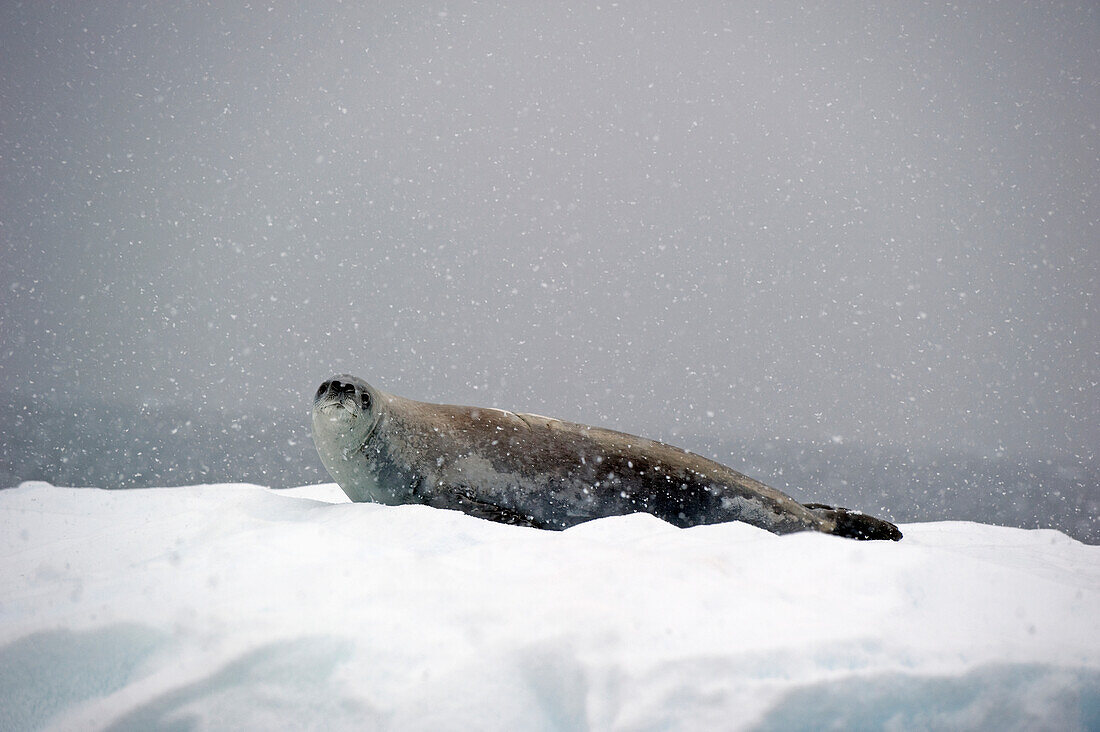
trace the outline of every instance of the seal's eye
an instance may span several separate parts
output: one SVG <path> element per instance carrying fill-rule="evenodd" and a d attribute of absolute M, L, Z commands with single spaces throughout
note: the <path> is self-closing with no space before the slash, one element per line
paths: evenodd
<path fill-rule="evenodd" d="M 362 408 L 365 411 L 369 410 L 371 406 L 371 398 L 368 392 L 364 391 L 360 396 Z"/>
<path fill-rule="evenodd" d="M 329 382 L 323 382 L 317 390 L 315 394 L 315 400 L 319 398 L 324 394 L 327 389 Z"/>

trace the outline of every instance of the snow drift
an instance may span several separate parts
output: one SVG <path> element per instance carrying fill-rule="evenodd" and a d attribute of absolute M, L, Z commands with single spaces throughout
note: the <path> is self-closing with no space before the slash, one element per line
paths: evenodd
<path fill-rule="evenodd" d="M 815 533 L 778 537 L 739 522 L 680 530 L 644 514 L 593 521 L 560 533 L 505 526 L 423 507 L 350 504 L 333 484 L 279 491 L 241 484 L 110 492 L 27 483 L 0 494 L 0 729 L 301 728 L 336 729 L 698 729 L 883 728 L 1100 729 L 1100 550 L 1049 530 L 1021 530 L 970 523 L 906 524 L 903 542 L 857 542 Z"/>

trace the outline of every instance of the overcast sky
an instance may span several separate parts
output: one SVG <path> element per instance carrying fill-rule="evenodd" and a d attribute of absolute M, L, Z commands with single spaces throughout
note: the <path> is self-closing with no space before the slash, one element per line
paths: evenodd
<path fill-rule="evenodd" d="M 1100 442 L 1098 380 L 1100 14 L 1094 3 L 916 3 L 886 3 L 409 3 L 257 4 L 3 4 L 0 15 L 0 391 L 26 396 L 61 392 L 132 402 L 307 408 L 315 386 L 332 373 L 347 370 L 402 396 L 538 412 L 670 439 L 682 434 L 752 435 L 949 446 L 1072 450 L 1091 455 Z"/>

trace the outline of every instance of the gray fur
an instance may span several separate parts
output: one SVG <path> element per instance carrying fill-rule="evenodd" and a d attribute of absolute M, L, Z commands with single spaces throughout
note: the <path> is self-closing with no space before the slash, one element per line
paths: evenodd
<path fill-rule="evenodd" d="M 610 430 L 504 410 L 424 403 L 386 394 L 352 376 L 340 375 L 322 384 L 314 400 L 313 438 L 325 468 L 353 501 L 373 501 L 392 505 L 414 503 L 455 510 L 495 521 L 560 530 L 591 519 L 644 511 L 680 527 L 740 520 L 780 534 L 806 530 L 838 533 L 837 510 L 809 509 L 776 490 L 716 462 L 666 444 Z M 866 518 L 893 528 L 892 523 Z M 896 538 L 890 535 L 857 538 Z"/>

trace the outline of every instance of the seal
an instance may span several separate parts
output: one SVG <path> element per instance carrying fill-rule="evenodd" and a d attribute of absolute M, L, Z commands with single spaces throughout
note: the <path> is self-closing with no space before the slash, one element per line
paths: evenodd
<path fill-rule="evenodd" d="M 811 530 L 858 539 L 901 539 L 901 532 L 891 523 L 855 511 L 819 504 L 803 505 L 783 493 L 726 466 L 671 445 L 607 429 L 499 409 L 425 403 L 382 392 L 353 375 L 337 375 L 316 390 L 312 413 L 313 437 L 323 465 L 352 502 L 372 501 L 389 505 L 416 504 L 461 511 L 474 516 L 503 523 L 558 530 L 601 517 L 646 512 L 681 528 L 736 520 L 780 534 Z"/>

